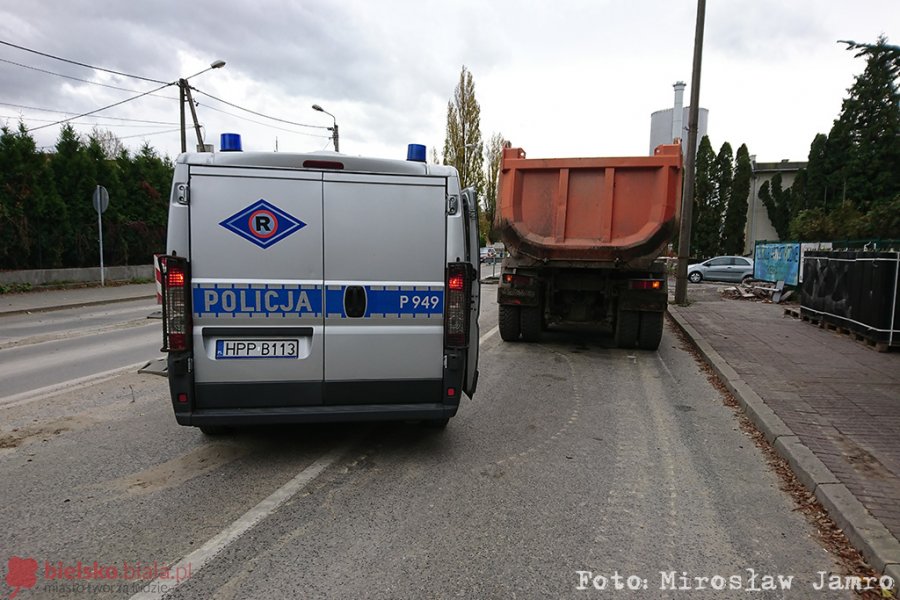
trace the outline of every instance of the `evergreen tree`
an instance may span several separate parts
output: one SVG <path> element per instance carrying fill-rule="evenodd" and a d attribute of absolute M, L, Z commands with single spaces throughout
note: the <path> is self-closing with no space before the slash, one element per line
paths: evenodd
<path fill-rule="evenodd" d="M 734 174 L 734 159 L 732 146 L 726 141 L 721 147 L 716 159 L 715 168 L 715 183 L 714 212 L 718 218 L 717 228 L 718 236 L 714 250 L 716 255 L 725 253 L 724 225 L 727 209 L 731 202 Z"/>
<path fill-rule="evenodd" d="M 848 49 L 858 50 L 856 57 L 866 57 L 866 67 L 863 73 L 857 76 L 848 96 L 843 102 L 841 112 L 829 136 L 827 149 L 830 178 L 830 189 L 838 198 L 852 202 L 863 214 L 876 205 L 892 201 L 900 192 L 900 91 L 897 86 L 900 75 L 900 53 L 895 46 L 889 46 L 885 37 L 881 35 L 876 44 L 857 44 L 847 41 Z"/>
<path fill-rule="evenodd" d="M 72 229 L 71 241 L 64 250 L 64 261 L 66 266 L 71 267 L 93 266 L 99 264 L 99 239 L 97 225 L 97 216 L 92 204 L 92 198 L 96 185 L 96 165 L 90 158 L 81 139 L 69 123 L 62 127 L 56 146 L 56 152 L 51 158 L 50 163 L 60 195 L 67 208 L 69 224 Z"/>
<path fill-rule="evenodd" d="M 481 198 L 484 190 L 483 143 L 480 125 L 480 107 L 475 96 L 474 80 L 470 71 L 463 65 L 458 83 L 455 89 L 453 99 L 448 102 L 446 133 L 443 152 L 444 164 L 456 167 L 460 175 L 462 187 L 474 187 Z"/>
<path fill-rule="evenodd" d="M 85 143 L 69 125 L 62 127 L 54 154 L 39 152 L 27 129 L 21 123 L 17 131 L 0 127 L 0 269 L 93 266 L 99 263 L 97 218 L 91 199 L 97 184 L 106 187 L 110 195 L 110 206 L 103 216 L 105 264 L 148 264 L 152 253 L 164 251 L 169 192 L 174 167 L 168 158 L 160 158 L 154 149 L 146 144 L 133 159 L 123 147 L 114 161 L 107 156 L 113 136 L 92 134 Z"/>
<path fill-rule="evenodd" d="M 12 131 L 4 126 L 0 135 L 0 268 L 7 269 L 20 268 L 27 263 L 28 250 L 31 245 L 26 207 L 31 187 L 31 178 L 27 168 L 27 143 L 25 137 L 29 140 L 24 125 L 20 123 L 18 131 Z"/>
<path fill-rule="evenodd" d="M 790 239 L 791 205 L 792 196 L 790 188 L 784 190 L 780 173 L 776 173 L 772 179 L 763 183 L 759 190 L 758 196 L 766 208 L 769 219 L 775 229 L 780 241 Z"/>
<path fill-rule="evenodd" d="M 145 144 L 133 158 L 126 152 L 122 151 L 116 161 L 120 170 L 125 194 L 129 199 L 123 214 L 121 237 L 126 241 L 125 264 L 145 264 L 152 259 L 152 254 L 164 252 L 168 204 L 173 168 L 168 158 L 160 158 L 157 153 L 149 144 Z"/>
<path fill-rule="evenodd" d="M 703 136 L 699 145 L 696 161 L 696 168 L 692 231 L 692 255 L 704 258 L 715 256 L 719 244 L 721 223 L 721 212 L 717 206 L 716 191 L 716 155 L 707 136 Z"/>
<path fill-rule="evenodd" d="M 8 232 L 6 226 L 0 236 L 0 264 L 5 268 L 51 268 L 63 266 L 62 254 L 69 241 L 70 228 L 66 208 L 56 190 L 54 179 L 45 154 L 38 152 L 34 142 L 24 125 L 20 123 L 18 131 L 12 132 L 5 128 L 0 139 L 0 204 L 11 208 Z M 0 214 L 6 211 L 0 206 Z"/>
<path fill-rule="evenodd" d="M 826 168 L 828 140 L 828 136 L 820 133 L 816 135 L 810 147 L 808 162 L 805 173 L 804 205 L 809 208 L 817 207 L 827 210 L 828 204 L 828 178 Z"/>
<path fill-rule="evenodd" d="M 746 144 L 742 144 L 737 152 L 731 191 L 726 208 L 722 239 L 722 253 L 729 255 L 738 255 L 743 254 L 745 241 L 745 227 L 747 218 L 748 204 L 752 174 L 752 165 Z"/>

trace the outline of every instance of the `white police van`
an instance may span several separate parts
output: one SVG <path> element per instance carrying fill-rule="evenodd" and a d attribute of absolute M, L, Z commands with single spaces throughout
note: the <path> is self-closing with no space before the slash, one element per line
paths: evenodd
<path fill-rule="evenodd" d="M 160 261 L 163 283 L 163 351 L 168 352 L 168 377 L 176 422 L 211 432 L 233 425 L 360 420 L 415 419 L 442 426 L 457 412 L 462 393 L 472 397 L 477 384 L 479 288 L 478 223 L 475 193 L 461 188 L 455 168 L 425 164 L 425 146 L 410 145 L 407 161 L 354 157 L 333 153 L 241 153 L 239 136 L 224 134 L 220 153 L 185 153 L 176 160 L 169 214 L 167 253 Z"/>

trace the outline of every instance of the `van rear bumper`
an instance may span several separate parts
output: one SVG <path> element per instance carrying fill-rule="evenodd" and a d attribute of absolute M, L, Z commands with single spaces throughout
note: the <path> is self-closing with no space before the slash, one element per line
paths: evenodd
<path fill-rule="evenodd" d="M 416 403 L 414 404 L 393 404 L 330 406 L 304 406 L 253 408 L 203 409 L 188 412 L 176 412 L 176 419 L 179 424 L 187 426 L 246 425 L 261 425 L 358 421 L 413 420 L 436 420 L 455 416 L 459 406 L 439 403 Z"/>

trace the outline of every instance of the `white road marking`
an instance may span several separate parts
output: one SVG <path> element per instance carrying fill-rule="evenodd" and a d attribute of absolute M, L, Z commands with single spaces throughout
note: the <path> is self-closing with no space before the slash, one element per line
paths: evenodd
<path fill-rule="evenodd" d="M 268 516 L 274 513 L 279 507 L 305 487 L 350 449 L 352 442 L 330 451 L 305 468 L 289 481 L 196 550 L 186 555 L 169 569 L 170 574 L 189 572 L 192 577 L 197 573 L 219 553 Z M 174 582 L 170 579 L 159 578 L 147 584 L 147 588 L 160 591 L 142 591 L 132 596 L 130 600 L 159 600 L 173 591 L 184 581 Z"/>
<path fill-rule="evenodd" d="M 144 360 L 134 364 L 86 376 L 60 383 L 0 398 L 0 408 L 10 408 L 43 399 L 49 398 L 64 392 L 68 392 L 98 384 L 115 378 L 129 371 L 135 371 L 152 361 Z"/>
<path fill-rule="evenodd" d="M 499 329 L 499 324 L 480 337 L 479 342 L 479 344 L 481 344 L 485 342 L 485 341 L 496 333 L 497 333 Z"/>

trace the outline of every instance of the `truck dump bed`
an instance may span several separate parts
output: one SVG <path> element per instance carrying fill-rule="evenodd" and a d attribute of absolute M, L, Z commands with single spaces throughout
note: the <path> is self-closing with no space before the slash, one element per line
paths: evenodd
<path fill-rule="evenodd" d="M 503 150 L 496 217 L 496 224 L 513 260 L 520 265 L 552 262 L 577 266 L 611 266 L 643 268 L 658 257 L 670 240 L 677 226 L 681 200 L 682 160 L 680 144 L 658 146 L 653 157 L 526 159 L 522 148 L 507 148 Z"/>

